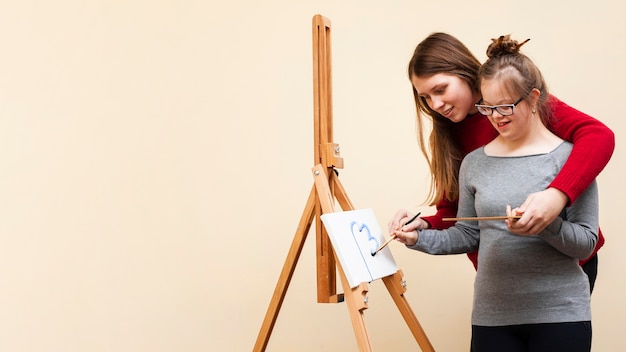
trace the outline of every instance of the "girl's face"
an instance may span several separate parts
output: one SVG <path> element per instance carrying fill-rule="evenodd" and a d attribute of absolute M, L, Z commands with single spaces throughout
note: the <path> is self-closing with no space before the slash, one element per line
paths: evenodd
<path fill-rule="evenodd" d="M 512 115 L 504 116 L 495 109 L 491 109 L 491 114 L 488 118 L 493 126 L 499 133 L 504 138 L 508 140 L 520 140 L 527 136 L 531 132 L 535 122 L 531 117 L 531 108 L 525 97 L 514 95 L 508 92 L 498 80 L 484 80 L 481 85 L 481 91 L 483 94 L 483 99 L 481 105 L 493 106 L 515 104 Z"/>
<path fill-rule="evenodd" d="M 480 96 L 474 94 L 468 83 L 454 74 L 438 73 L 430 76 L 412 76 L 411 81 L 419 96 L 423 98 L 427 103 L 429 107 L 451 121 L 457 123 L 463 121 L 468 114 L 473 114 L 477 112 L 474 104 L 480 100 Z"/>

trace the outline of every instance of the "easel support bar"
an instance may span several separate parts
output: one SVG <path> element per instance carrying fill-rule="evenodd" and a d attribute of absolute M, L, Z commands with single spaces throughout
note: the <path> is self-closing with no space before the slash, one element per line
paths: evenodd
<path fill-rule="evenodd" d="M 407 301 L 404 295 L 406 291 L 406 284 L 403 278 L 403 273 L 399 269 L 396 273 L 390 276 L 384 277 L 382 279 L 386 287 L 413 335 L 418 344 L 423 352 L 434 352 L 435 350 L 418 320 Z"/>
<path fill-rule="evenodd" d="M 280 275 L 262 325 L 255 344 L 253 351 L 264 351 L 266 348 L 287 291 L 289 285 L 293 276 L 297 262 L 300 256 L 308 233 L 309 233 L 314 213 L 314 209 L 317 193 L 314 185 L 310 193 L 307 201 L 299 224 Z"/>

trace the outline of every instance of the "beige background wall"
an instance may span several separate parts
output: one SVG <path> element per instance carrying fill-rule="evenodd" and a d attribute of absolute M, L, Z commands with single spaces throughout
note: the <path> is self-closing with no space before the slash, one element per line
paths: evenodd
<path fill-rule="evenodd" d="M 614 1 L 341 1 L 81 1 L 64 0 L 49 2 L 26 0 L 0 3 L 0 349 L 4 351 L 251 351 L 313 181 L 311 18 L 319 12 L 332 20 L 335 137 L 346 163 L 339 176 L 356 208 L 372 207 L 383 226 L 399 207 L 431 214 L 432 210 L 420 205 L 427 189 L 427 171 L 415 140 L 414 109 L 405 67 L 416 44 L 432 31 L 446 31 L 462 39 L 482 61 L 489 38 L 508 33 L 519 39 L 533 38 L 524 48 L 544 72 L 555 95 L 601 120 L 615 131 L 618 143 L 612 161 L 599 178 L 601 193 L 601 224 L 608 242 L 600 254 L 599 276 L 593 297 L 594 351 L 614 351 L 624 347 L 623 322 L 626 317 L 625 240 L 621 218 L 626 194 L 619 171 L 624 165 L 624 95 L 626 43 L 625 4 Z M 406 250 L 395 242 L 390 246 L 409 283 L 407 297 L 438 351 L 467 351 L 474 270 L 464 256 L 434 257 Z M 342 351 L 357 350 L 345 304 L 316 304 L 314 240 L 309 236 L 269 344 L 269 351 Z M 366 319 L 375 350 L 402 351 L 418 349 L 381 282 L 372 282 Z"/>

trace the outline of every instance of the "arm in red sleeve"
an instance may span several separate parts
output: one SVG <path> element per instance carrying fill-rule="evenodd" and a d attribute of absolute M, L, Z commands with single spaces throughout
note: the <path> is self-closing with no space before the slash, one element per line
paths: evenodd
<path fill-rule="evenodd" d="M 572 152 L 560 172 L 549 186 L 558 189 L 566 194 L 569 199 L 568 207 L 582 193 L 599 174 L 609 161 L 613 153 L 615 145 L 614 133 L 604 124 L 592 117 L 569 106 L 552 95 L 550 102 L 553 112 L 550 128 L 555 134 L 573 144 Z"/>
<path fill-rule="evenodd" d="M 454 225 L 456 223 L 453 221 L 443 221 L 442 218 L 452 217 L 456 217 L 457 213 L 458 205 L 458 200 L 452 201 L 448 201 L 443 199 L 436 203 L 437 212 L 433 216 L 420 217 L 424 220 L 430 224 L 430 228 L 439 230 L 446 229 Z M 467 255 L 476 270 L 477 269 L 478 263 L 478 251 L 467 253 Z"/>
<path fill-rule="evenodd" d="M 434 215 L 430 216 L 422 217 L 421 218 L 430 224 L 430 228 L 435 229 L 446 229 L 454 225 L 456 223 L 453 221 L 443 221 L 442 218 L 452 217 L 456 217 L 458 206 L 458 200 L 450 201 L 442 199 L 437 202 L 436 207 L 437 211 Z"/>

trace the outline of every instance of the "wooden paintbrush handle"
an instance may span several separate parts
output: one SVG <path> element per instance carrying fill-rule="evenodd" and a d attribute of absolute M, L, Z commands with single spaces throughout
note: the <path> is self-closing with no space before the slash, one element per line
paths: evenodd
<path fill-rule="evenodd" d="M 448 218 L 444 218 L 441 220 L 446 221 L 463 221 L 465 220 L 470 221 L 474 220 L 478 221 L 483 220 L 505 220 L 507 219 L 516 220 L 521 218 L 521 216 L 493 216 L 491 217 L 470 217 Z"/>

